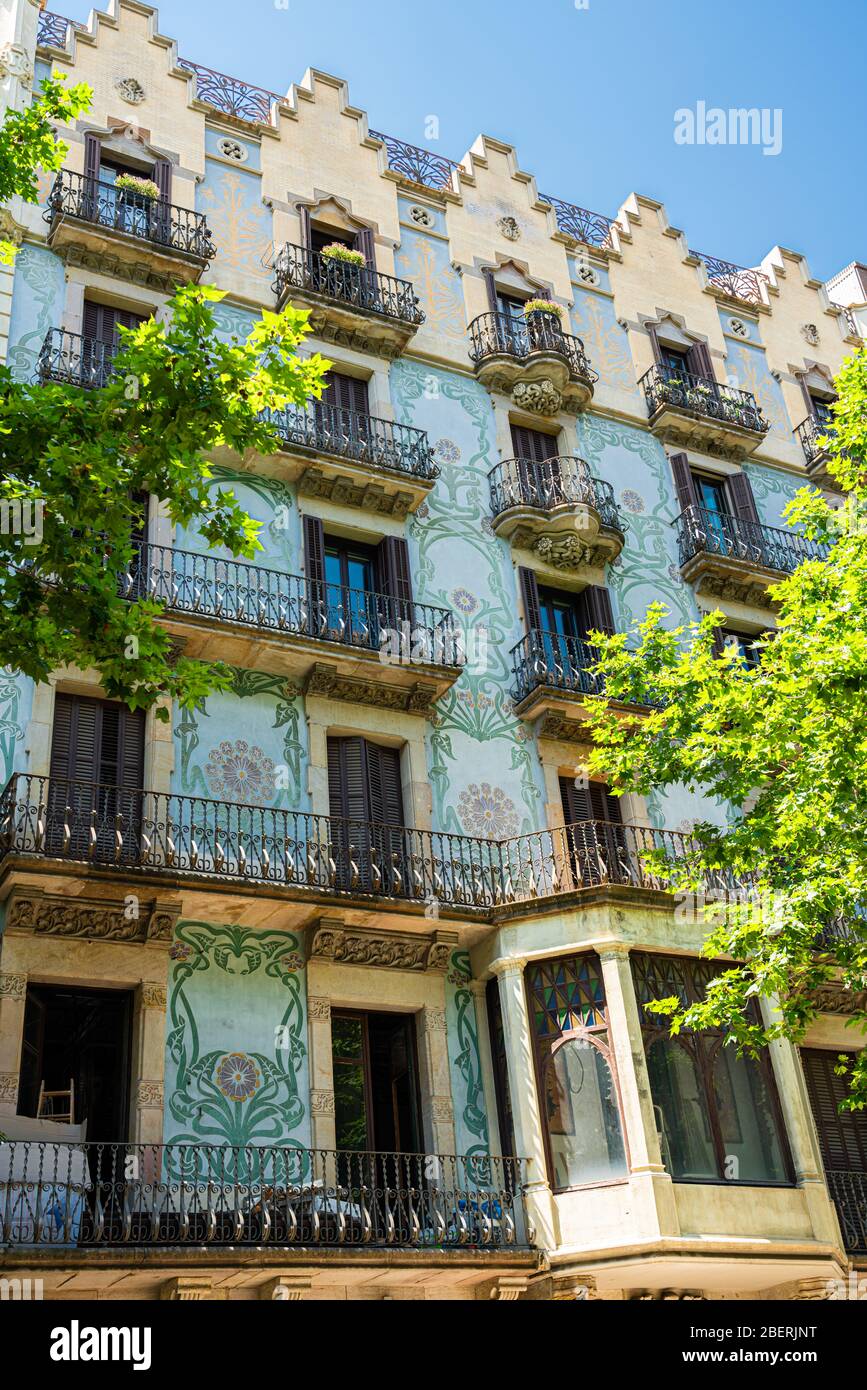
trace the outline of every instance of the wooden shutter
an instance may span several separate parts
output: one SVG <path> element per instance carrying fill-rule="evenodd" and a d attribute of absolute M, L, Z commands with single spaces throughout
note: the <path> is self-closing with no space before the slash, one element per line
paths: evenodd
<path fill-rule="evenodd" d="M 400 769 L 400 755 L 397 749 L 366 742 L 365 747 L 367 774 L 367 788 L 369 817 L 374 823 L 401 827 L 404 823 Z"/>
<path fill-rule="evenodd" d="M 495 280 L 495 274 L 493 269 L 483 269 L 482 274 L 485 284 L 489 310 L 493 312 L 498 312 L 498 301 Z"/>
<path fill-rule="evenodd" d="M 145 715 L 141 710 L 131 711 L 123 704 L 59 693 L 56 696 L 50 768 L 50 778 L 86 782 L 100 782 L 133 790 L 141 790 L 144 776 Z"/>
<path fill-rule="evenodd" d="M 594 629 L 608 635 L 615 633 L 615 627 L 609 593 L 603 586 L 588 586 L 578 597 L 576 608 L 580 625 L 585 635 Z"/>
<path fill-rule="evenodd" d="M 328 738 L 329 809 L 332 817 L 364 822 L 403 826 L 403 817 L 399 750 L 374 744 L 361 737 Z"/>
<path fill-rule="evenodd" d="M 689 507 L 698 505 L 698 494 L 689 464 L 688 456 L 684 453 L 675 453 L 669 457 L 679 507 L 681 512 L 686 511 Z"/>
<path fill-rule="evenodd" d="M 808 413 L 808 416 L 817 417 L 816 402 L 808 387 L 806 375 L 799 376 L 799 383 Z"/>
<path fill-rule="evenodd" d="M 561 797 L 566 825 L 574 824 L 584 820 L 598 820 L 622 824 L 622 816 L 619 798 L 611 793 L 606 784 L 598 782 L 590 782 L 587 787 L 576 786 L 574 777 L 560 776 L 559 780 Z"/>
<path fill-rule="evenodd" d="M 160 192 L 161 199 L 167 203 L 171 203 L 172 183 L 172 165 L 170 161 L 163 159 L 158 159 L 154 164 L 153 180 Z"/>
<path fill-rule="evenodd" d="M 98 180 L 100 171 L 101 153 L 101 140 L 94 134 L 88 131 L 85 135 L 84 146 L 84 174 L 87 179 Z"/>
<path fill-rule="evenodd" d="M 533 570 L 522 566 L 518 571 L 526 628 L 528 633 L 541 630 L 541 609 L 537 579 Z"/>
<path fill-rule="evenodd" d="M 302 246 L 309 251 L 312 250 L 312 227 L 310 213 L 309 209 L 305 207 L 299 207 L 298 212 L 300 224 L 300 241 Z"/>
<path fill-rule="evenodd" d="M 835 1075 L 834 1069 L 837 1062 L 838 1050 L 802 1049 L 801 1054 L 811 1105 L 818 1133 L 823 1161 L 828 1170 L 867 1173 L 867 1112 L 841 1112 L 839 1106 L 849 1090 L 846 1078 Z"/>
<path fill-rule="evenodd" d="M 371 270 L 376 271 L 375 243 L 373 231 L 369 228 L 361 228 L 355 236 L 355 247 L 365 258 L 366 267 Z"/>
<path fill-rule="evenodd" d="M 737 518 L 744 521 L 759 524 L 760 522 L 750 481 L 746 474 L 742 472 L 732 476 L 727 480 L 734 513 Z"/>
<path fill-rule="evenodd" d="M 376 557 L 378 578 L 385 594 L 411 610 L 413 602 L 413 596 L 408 546 L 406 540 L 401 537 L 390 536 L 383 539 L 377 549 Z"/>
<path fill-rule="evenodd" d="M 145 321 L 145 316 L 123 309 L 90 301 L 85 301 L 83 316 L 83 336 L 96 339 L 106 344 L 115 344 L 117 337 L 117 329 L 119 325 L 134 328 Z"/>
<path fill-rule="evenodd" d="M 305 559 L 305 572 L 307 580 L 312 584 L 323 585 L 325 580 L 325 558 L 324 527 L 320 518 L 306 514 L 303 519 L 303 528 Z"/>
<path fill-rule="evenodd" d="M 708 346 L 704 343 L 695 343 L 688 350 L 686 354 L 687 370 L 694 375 L 713 381 L 715 378 L 712 360 Z"/>
<path fill-rule="evenodd" d="M 365 380 L 347 374 L 331 371 L 327 375 L 325 388 L 321 400 L 332 406 L 364 414 L 369 413 L 368 384 Z"/>
<path fill-rule="evenodd" d="M 556 437 L 543 432 L 512 423 L 510 427 L 514 457 L 520 459 L 542 462 L 557 456 L 558 450 Z"/>
<path fill-rule="evenodd" d="M 713 632 L 713 655 L 718 658 L 724 654 L 726 647 L 726 643 L 724 630 L 720 626 L 716 625 Z"/>
<path fill-rule="evenodd" d="M 654 362 L 658 366 L 662 365 L 662 355 L 656 327 L 648 325 L 647 330 L 650 341 Z"/>

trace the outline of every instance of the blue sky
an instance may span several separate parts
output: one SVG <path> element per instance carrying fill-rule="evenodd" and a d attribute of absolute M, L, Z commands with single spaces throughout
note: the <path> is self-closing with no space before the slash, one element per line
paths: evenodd
<path fill-rule="evenodd" d="M 776 243 L 804 252 L 815 275 L 825 279 L 853 259 L 867 260 L 864 86 L 867 22 L 866 0 L 691 0 L 535 0 L 234 0 L 167 0 L 160 8 L 160 30 L 179 41 L 180 55 L 282 93 L 312 65 L 348 78 L 352 100 L 367 111 L 373 127 L 459 160 L 480 131 L 515 143 L 522 168 L 535 175 L 541 190 L 612 216 L 631 190 L 660 199 L 693 248 L 749 266 Z M 675 112 L 703 101 L 707 108 L 758 107 L 782 112 L 782 150 L 777 156 L 764 155 L 760 145 L 685 145 L 674 142 Z M 49 7 L 75 20 L 85 19 L 90 6 L 81 0 L 49 0 Z M 427 117 L 439 118 L 439 140 L 425 141 Z"/>

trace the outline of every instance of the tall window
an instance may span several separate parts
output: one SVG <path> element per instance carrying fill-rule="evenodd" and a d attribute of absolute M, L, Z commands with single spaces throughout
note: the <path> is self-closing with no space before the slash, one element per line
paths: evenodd
<path fill-rule="evenodd" d="M 653 1000 L 677 997 L 682 1006 L 701 1001 L 712 979 L 726 967 L 708 961 L 634 952 L 632 963 L 655 1114 L 665 1166 L 675 1180 L 753 1184 L 788 1184 L 791 1180 L 789 1158 L 769 1054 L 765 1050 L 758 1060 L 738 1055 L 733 1047 L 726 1045 L 722 1029 L 706 1029 L 699 1033 L 685 1029 L 671 1038 L 666 1019 L 648 1012 L 645 1006 Z M 758 1022 L 757 1005 L 752 1007 Z"/>
<path fill-rule="evenodd" d="M 527 968 L 526 981 L 529 1009 L 533 1025 L 537 1079 L 552 1187 L 558 1190 L 626 1178 L 627 1165 L 614 1066 L 608 1040 L 608 1023 L 600 962 L 594 953 L 542 961 Z"/>

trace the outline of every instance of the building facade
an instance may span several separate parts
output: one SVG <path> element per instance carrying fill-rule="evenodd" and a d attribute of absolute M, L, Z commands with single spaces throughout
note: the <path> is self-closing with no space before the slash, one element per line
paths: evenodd
<path fill-rule="evenodd" d="M 61 136 L 70 148 L 65 171 L 43 181 L 40 205 L 3 212 L 19 254 L 0 285 L 0 352 L 17 377 L 100 387 L 110 370 L 119 325 L 162 314 L 176 284 L 216 284 L 221 332 L 244 337 L 261 310 L 290 302 L 310 309 L 311 347 L 333 362 L 322 403 L 274 414 L 281 449 L 262 459 L 214 458 L 214 474 L 264 526 L 255 564 L 210 551 L 199 533 L 173 528 L 158 498 L 145 499 L 137 567 L 118 581 L 165 601 L 165 622 L 188 655 L 229 662 L 234 686 L 164 724 L 105 701 L 95 672 L 63 669 L 42 685 L 1 674 L 0 1262 L 6 1275 L 42 1277 L 47 1297 L 570 1299 L 821 1297 L 867 1262 L 867 1125 L 836 1114 L 834 1056 L 853 1047 L 851 997 L 831 989 L 801 1052 L 780 1042 L 760 1064 L 738 1059 L 713 1034 L 669 1040 L 643 1006 L 655 997 L 697 997 L 716 967 L 700 959 L 704 918 L 647 870 L 642 850 L 683 851 L 696 818 L 724 821 L 728 809 L 686 792 L 619 801 L 586 776 L 592 630 L 626 630 L 661 598 L 678 624 L 717 608 L 748 662 L 753 637 L 775 626 L 768 587 L 813 548 L 784 524 L 785 505 L 806 481 L 828 486 L 820 440 L 836 371 L 864 334 L 864 267 L 856 263 L 825 288 L 797 252 L 777 247 L 753 270 L 693 250 L 656 200 L 632 194 L 612 219 L 540 191 L 510 145 L 481 136 L 459 164 L 373 130 L 341 79 L 312 70 L 283 97 L 188 61 L 140 0 L 118 0 L 83 27 L 19 0 L 0 16 L 4 105 L 21 106 L 50 70 L 93 87 L 92 109 Z M 152 179 L 157 197 L 134 191 L 122 175 Z"/>

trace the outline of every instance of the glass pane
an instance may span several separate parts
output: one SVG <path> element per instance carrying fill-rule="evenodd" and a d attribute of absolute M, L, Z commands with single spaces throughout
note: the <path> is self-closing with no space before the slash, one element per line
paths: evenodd
<path fill-rule="evenodd" d="M 705 479 L 699 479 L 699 486 L 702 503 L 705 508 L 711 511 L 722 513 L 726 512 L 723 487 L 718 483 Z"/>
<path fill-rule="evenodd" d="M 730 1180 L 744 1182 L 786 1182 L 788 1175 L 775 1119 L 775 1111 L 765 1076 L 759 1063 L 749 1057 L 738 1057 L 733 1048 L 724 1046 L 720 1050 L 714 1064 L 713 1078 L 724 1153 L 724 1176 Z"/>
<path fill-rule="evenodd" d="M 363 1055 L 363 1022 L 359 1019 L 332 1016 L 332 1051 L 335 1058 L 347 1058 L 360 1060 Z"/>
<path fill-rule="evenodd" d="M 334 1071 L 336 1147 L 340 1151 L 369 1149 L 363 1067 L 359 1064 L 335 1063 Z"/>
<path fill-rule="evenodd" d="M 674 1179 L 717 1179 L 718 1173 L 704 1090 L 693 1057 L 683 1046 L 668 1038 L 660 1038 L 647 1048 L 647 1061 L 654 1107 L 664 1163 Z"/>
<path fill-rule="evenodd" d="M 543 1101 L 550 1140 L 554 1186 L 560 1188 L 608 1180 L 626 1175 L 625 1154 L 613 1077 L 606 1059 L 598 1048 L 584 1038 L 566 1041 L 547 1061 L 543 1076 L 544 1094 Z"/>

